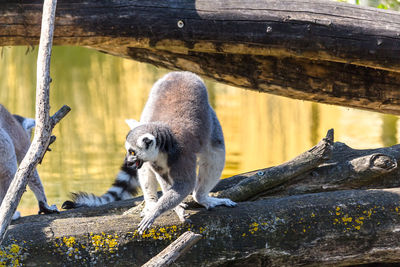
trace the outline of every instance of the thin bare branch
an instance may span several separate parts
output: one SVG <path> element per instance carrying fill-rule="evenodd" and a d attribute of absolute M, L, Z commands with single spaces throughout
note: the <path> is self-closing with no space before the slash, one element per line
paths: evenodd
<path fill-rule="evenodd" d="M 59 121 L 59 118 L 53 120 L 49 114 L 50 107 L 49 102 L 50 68 L 50 61 L 54 28 L 55 14 L 57 0 L 45 0 L 43 6 L 42 24 L 37 63 L 37 76 L 36 99 L 36 127 L 33 141 L 27 153 L 21 163 L 2 203 L 0 209 L 0 243 L 2 242 L 7 228 L 24 192 L 29 179 L 37 165 L 41 160 L 48 147 L 51 137 L 51 132 L 55 124 L 53 121 Z M 62 110 L 56 113 L 66 115 L 69 110 L 65 106 Z"/>

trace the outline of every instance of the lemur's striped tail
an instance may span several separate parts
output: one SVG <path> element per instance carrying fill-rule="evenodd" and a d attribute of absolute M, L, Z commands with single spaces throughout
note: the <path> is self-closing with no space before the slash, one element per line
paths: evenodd
<path fill-rule="evenodd" d="M 124 163 L 119 172 L 113 185 L 106 193 L 101 196 L 97 196 L 93 194 L 82 192 L 76 193 L 72 193 L 72 201 L 69 200 L 64 202 L 62 206 L 63 209 L 72 209 L 82 207 L 95 207 L 103 205 L 112 202 L 132 198 L 133 195 L 137 194 L 137 191 L 140 185 L 139 184 L 137 174 L 137 170 L 132 170 L 134 169 L 128 167 L 124 161 Z"/>

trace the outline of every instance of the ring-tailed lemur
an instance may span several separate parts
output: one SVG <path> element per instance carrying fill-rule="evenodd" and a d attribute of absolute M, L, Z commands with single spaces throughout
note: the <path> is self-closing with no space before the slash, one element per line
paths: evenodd
<path fill-rule="evenodd" d="M 183 205 L 179 205 L 186 196 L 192 192 L 194 200 L 208 209 L 219 205 L 236 206 L 236 203 L 228 199 L 210 198 L 209 193 L 218 182 L 225 163 L 225 149 L 223 133 L 219 122 L 214 111 L 208 101 L 208 96 L 206 88 L 201 78 L 190 72 L 171 72 L 156 82 L 152 88 L 139 122 L 132 120 L 128 121 L 131 129 L 127 136 L 125 144 L 127 152 L 125 160 L 130 167 L 138 169 L 139 180 L 145 199 L 144 217 L 137 228 L 140 234 L 152 225 L 155 219 L 167 210 L 174 209 L 181 221 L 186 221 Z M 157 193 L 157 182 L 160 184 L 163 194 L 158 200 Z"/>
<path fill-rule="evenodd" d="M 5 107 L 0 104 L 0 203 L 2 202 L 17 170 L 17 166 L 22 160 L 30 146 L 30 138 L 32 130 L 35 125 L 35 119 L 25 118 L 18 115 L 11 115 Z M 39 205 L 39 213 L 45 213 L 45 214 L 57 212 L 59 211 L 55 205 L 50 206 L 48 205 L 44 189 L 37 171 L 36 168 L 29 180 L 28 185 L 34 193 Z M 12 219 L 16 219 L 20 217 L 20 213 L 16 211 Z"/>
<path fill-rule="evenodd" d="M 139 185 L 137 178 L 137 170 L 132 168 L 128 167 L 126 162 L 124 162 L 112 186 L 106 193 L 101 196 L 97 196 L 93 194 L 89 194 L 84 192 L 72 193 L 72 201 L 65 201 L 62 205 L 62 209 L 70 209 L 82 207 L 95 207 L 119 200 L 123 200 L 131 198 L 136 194 L 138 189 Z"/>

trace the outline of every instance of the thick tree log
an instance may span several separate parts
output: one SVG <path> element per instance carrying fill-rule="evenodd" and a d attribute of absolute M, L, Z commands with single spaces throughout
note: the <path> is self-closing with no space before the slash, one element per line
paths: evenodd
<path fill-rule="evenodd" d="M 400 115 L 400 63 L 400 13 L 393 12 L 329 1 L 311 0 L 306 2 L 289 0 L 213 1 L 209 0 L 193 1 L 85 1 L 81 0 L 69 1 L 59 1 L 54 39 L 54 44 L 88 46 L 111 54 L 147 62 L 168 68 L 189 70 L 222 82 L 246 88 L 295 98 L 354 107 Z M 0 45 L 36 45 L 39 39 L 40 11 L 41 1 L 17 1 L 7 0 L 0 2 Z"/>
<path fill-rule="evenodd" d="M 247 198 L 239 195 L 241 199 L 257 199 L 252 202 L 242 202 L 235 208 L 219 207 L 210 212 L 192 205 L 188 211 L 193 224 L 183 226 L 174 212 L 170 211 L 157 219 L 152 229 L 142 235 L 137 234 L 136 228 L 140 220 L 141 197 L 96 208 L 84 208 L 53 215 L 32 216 L 20 219 L 11 226 L 5 240 L 6 246 L 0 252 L 0 261 L 10 263 L 14 261 L 39 265 L 45 262 L 52 265 L 108 265 L 112 264 L 140 266 L 156 255 L 182 233 L 190 230 L 203 236 L 194 249 L 177 261 L 177 266 L 245 266 L 279 266 L 308 265 L 341 266 L 372 263 L 400 263 L 400 250 L 398 243 L 400 236 L 400 191 L 397 187 L 392 189 L 325 191 L 344 189 L 400 186 L 398 162 L 400 158 L 400 146 L 367 150 L 354 150 L 341 143 L 332 144 L 333 132 L 329 131 L 327 136 L 315 147 L 287 163 L 258 172 L 222 180 L 216 188 L 216 194 L 222 195 L 238 185 L 246 184 L 245 179 L 271 179 L 271 183 L 265 182 L 263 192 L 248 190 Z M 275 170 L 289 167 L 294 168 L 288 172 L 297 174 L 288 179 L 286 174 Z M 304 162 L 320 162 L 311 170 Z M 133 206 L 139 206 L 132 213 L 123 213 Z M 285 194 L 299 194 L 291 196 L 281 196 Z M 324 192 L 320 193 L 304 194 L 309 192 Z M 275 177 L 267 172 L 275 173 Z"/>
<path fill-rule="evenodd" d="M 139 214 L 133 215 L 122 215 L 121 205 L 130 206 L 132 202 L 115 203 L 106 207 L 92 209 L 89 213 L 86 209 L 64 212 L 58 215 L 31 216 L 20 220 L 10 227 L 6 239 L 8 247 L 4 248 L 2 254 L 9 256 L 8 262 L 17 260 L 21 263 L 41 266 L 45 262 L 53 266 L 109 265 L 128 266 L 139 266 L 157 254 L 182 233 L 188 230 L 203 234 L 203 239 L 198 242 L 193 250 L 185 255 L 176 262 L 176 266 L 291 266 L 295 265 L 334 266 L 357 264 L 391 262 L 400 262 L 400 250 L 398 243 L 400 236 L 400 192 L 396 189 L 391 190 L 341 191 L 312 194 L 239 203 L 238 208 L 217 208 L 211 212 L 203 209 L 189 210 L 192 225 L 180 225 L 179 220 L 173 212 L 169 212 L 158 219 L 151 230 L 141 236 L 136 235 L 135 229 L 140 220 Z M 120 206 L 117 210 L 116 204 Z"/>

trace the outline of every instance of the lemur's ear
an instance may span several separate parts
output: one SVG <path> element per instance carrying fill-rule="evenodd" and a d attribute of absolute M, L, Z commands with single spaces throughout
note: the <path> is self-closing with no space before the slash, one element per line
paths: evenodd
<path fill-rule="evenodd" d="M 35 120 L 31 118 L 24 118 L 23 122 L 22 120 L 22 125 L 25 130 L 27 131 L 31 131 L 35 126 Z"/>
<path fill-rule="evenodd" d="M 149 133 L 147 133 L 145 134 L 140 136 L 137 141 L 137 146 L 142 148 L 149 149 L 149 148 L 152 144 L 156 142 L 155 136 Z"/>
<path fill-rule="evenodd" d="M 144 137 L 142 141 L 145 145 L 146 149 L 148 149 L 151 144 L 152 144 L 153 140 L 147 137 Z"/>
<path fill-rule="evenodd" d="M 130 128 L 131 130 L 137 127 L 137 126 L 141 125 L 141 123 L 133 119 L 125 119 L 125 121 Z"/>

